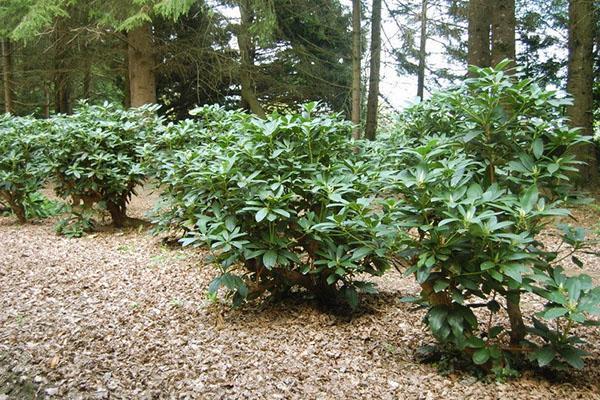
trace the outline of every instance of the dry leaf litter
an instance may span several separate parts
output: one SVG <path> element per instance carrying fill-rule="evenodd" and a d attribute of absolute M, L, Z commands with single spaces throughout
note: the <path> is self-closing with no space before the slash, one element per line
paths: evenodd
<path fill-rule="evenodd" d="M 168 247 L 145 231 L 102 232 L 75 240 L 56 236 L 53 229 L 55 218 L 19 227 L 12 217 L 0 217 L 0 399 L 439 399 L 600 399 L 600 330 L 580 330 L 589 353 L 585 369 L 552 376 L 527 371 L 521 378 L 503 383 L 476 378 L 465 372 L 440 373 L 435 366 L 415 361 L 416 348 L 435 342 L 421 322 L 424 312 L 398 299 L 419 294 L 413 279 L 392 273 L 376 280 L 382 294 L 365 299 L 365 311 L 352 317 L 324 312 L 309 301 L 294 298 L 277 304 L 265 303 L 234 310 L 207 300 L 206 288 L 216 271 L 205 263 L 203 251 Z M 146 192 L 132 200 L 130 215 L 142 218 L 157 196 Z M 600 285 L 600 264 L 593 257 L 584 257 L 587 272 Z M 575 214 L 590 226 L 598 222 L 598 215 L 581 209 Z M 529 296 L 523 302 L 526 313 L 540 309 L 541 304 Z M 550 245 L 557 239 L 550 233 L 544 238 Z"/>

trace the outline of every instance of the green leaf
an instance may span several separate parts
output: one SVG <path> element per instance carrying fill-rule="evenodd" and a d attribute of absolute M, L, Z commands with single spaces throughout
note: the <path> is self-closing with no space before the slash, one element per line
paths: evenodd
<path fill-rule="evenodd" d="M 573 347 L 567 347 L 559 350 L 559 354 L 564 358 L 566 362 L 574 368 L 578 369 L 582 369 L 584 366 L 584 362 L 582 358 L 586 353 Z"/>
<path fill-rule="evenodd" d="M 560 165 L 556 163 L 552 163 L 547 166 L 547 169 L 550 174 L 554 174 L 556 172 L 560 169 Z"/>
<path fill-rule="evenodd" d="M 358 293 L 357 292 L 355 288 L 351 286 L 344 286 L 343 293 L 345 299 L 353 310 L 357 308 L 359 301 Z"/>
<path fill-rule="evenodd" d="M 554 307 L 546 310 L 541 313 L 541 317 L 547 320 L 552 320 L 560 317 L 563 316 L 568 313 L 568 310 L 562 307 Z"/>
<path fill-rule="evenodd" d="M 525 211 L 530 212 L 535 206 L 537 202 L 539 197 L 539 193 L 536 185 L 532 185 L 523 195 L 521 201 L 521 205 Z"/>
<path fill-rule="evenodd" d="M 489 338 L 493 339 L 497 337 L 500 333 L 504 331 L 504 328 L 501 326 L 493 326 L 495 327 L 491 327 L 488 333 Z"/>
<path fill-rule="evenodd" d="M 578 257 L 574 256 L 571 257 L 572 262 L 578 266 L 579 268 L 583 268 L 584 264 Z"/>
<path fill-rule="evenodd" d="M 272 250 L 269 250 L 264 253 L 263 258 L 263 263 L 267 269 L 272 269 L 276 264 L 278 255 L 276 251 Z"/>
<path fill-rule="evenodd" d="M 466 344 L 469 348 L 482 348 L 485 346 L 485 342 L 480 338 L 476 336 L 471 336 L 467 339 Z"/>
<path fill-rule="evenodd" d="M 262 208 L 256 213 L 255 218 L 256 222 L 261 222 L 269 213 L 269 209 L 267 208 Z"/>
<path fill-rule="evenodd" d="M 521 264 L 512 263 L 510 264 L 503 264 L 502 269 L 503 273 L 513 279 L 519 283 L 522 283 L 522 275 L 529 270 L 528 268 Z"/>
<path fill-rule="evenodd" d="M 370 247 L 362 246 L 364 247 L 360 247 L 353 251 L 352 258 L 351 258 L 353 261 L 362 259 L 366 256 L 372 253 L 373 251 Z"/>
<path fill-rule="evenodd" d="M 480 349 L 473 353 L 472 359 L 475 364 L 478 365 L 482 365 L 486 363 L 490 358 L 490 353 L 488 349 L 484 347 Z"/>
<path fill-rule="evenodd" d="M 434 306 L 429 312 L 427 318 L 431 329 L 435 333 L 441 329 L 444 324 L 446 320 L 448 315 L 448 311 L 445 307 L 441 306 Z"/>
<path fill-rule="evenodd" d="M 370 294 L 376 294 L 379 292 L 378 291 L 376 287 L 373 283 L 369 282 L 363 282 L 359 281 L 354 283 L 355 288 L 361 293 Z"/>
<path fill-rule="evenodd" d="M 532 150 L 535 157 L 535 158 L 539 159 L 543 154 L 544 148 L 544 144 L 542 139 L 541 138 L 537 138 L 532 144 Z"/>
<path fill-rule="evenodd" d="M 214 294 L 217 293 L 218 289 L 220 288 L 221 284 L 222 277 L 220 276 L 219 276 L 214 279 L 211 282 L 208 287 L 208 291 L 210 294 Z"/>
<path fill-rule="evenodd" d="M 329 275 L 326 281 L 328 285 L 333 285 L 338 280 L 338 276 L 334 273 Z"/>
<path fill-rule="evenodd" d="M 556 353 L 554 349 L 552 347 L 548 346 L 544 346 L 543 348 L 535 352 L 534 354 L 539 366 L 543 367 L 551 363 L 554 358 L 556 357 Z"/>
<path fill-rule="evenodd" d="M 570 277 L 572 278 L 568 278 L 565 284 L 565 288 L 567 289 L 569 295 L 569 299 L 574 302 L 576 303 L 579 299 L 581 293 L 582 287 L 581 283 L 578 277 Z"/>
<path fill-rule="evenodd" d="M 438 293 L 444 290 L 449 286 L 449 282 L 444 280 L 438 280 L 434 283 L 433 288 L 435 293 Z"/>
<path fill-rule="evenodd" d="M 494 268 L 497 265 L 493 262 L 489 261 L 485 261 L 480 265 L 480 269 L 483 271 Z"/>
<path fill-rule="evenodd" d="M 182 247 L 186 247 L 197 242 L 197 238 L 195 237 L 185 237 L 180 239 L 179 238 L 179 243 L 181 243 Z"/>
<path fill-rule="evenodd" d="M 454 312 L 456 313 L 450 313 L 447 318 L 448 324 L 450 326 L 455 337 L 460 337 L 463 335 L 464 329 L 464 320 L 462 316 L 458 313 Z"/>

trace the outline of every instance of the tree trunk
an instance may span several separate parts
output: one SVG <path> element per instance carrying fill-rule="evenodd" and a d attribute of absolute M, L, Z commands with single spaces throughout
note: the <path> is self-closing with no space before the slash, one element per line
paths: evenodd
<path fill-rule="evenodd" d="M 417 96 L 422 100 L 424 96 L 425 79 L 426 57 L 427 28 L 427 21 L 428 0 L 422 0 L 421 21 L 420 43 L 419 52 L 418 79 Z"/>
<path fill-rule="evenodd" d="M 67 57 L 68 51 L 67 38 L 67 34 L 63 21 L 58 21 L 55 33 L 55 41 L 54 80 L 55 112 L 58 113 L 67 114 L 71 112 L 70 95 L 70 86 L 68 70 L 69 67 Z"/>
<path fill-rule="evenodd" d="M 25 224 L 27 221 L 26 212 L 24 206 L 20 203 L 16 202 L 12 204 L 10 204 L 10 205 L 20 225 L 21 224 Z"/>
<path fill-rule="evenodd" d="M 9 39 L 3 38 L 1 41 L 2 65 L 3 71 L 4 100 L 5 106 L 5 112 L 10 114 L 14 113 L 13 100 L 13 94 L 12 77 L 13 73 L 12 52 L 12 47 Z"/>
<path fill-rule="evenodd" d="M 493 2 L 492 21 L 492 38 L 491 65 L 495 66 L 503 60 L 507 59 L 516 60 L 515 39 L 516 18 L 515 15 L 515 0 L 498 0 Z"/>
<path fill-rule="evenodd" d="M 360 138 L 361 134 L 360 122 L 361 104 L 361 4 L 360 0 L 353 0 L 352 25 L 352 102 L 351 119 L 354 125 L 353 136 L 356 139 Z"/>
<path fill-rule="evenodd" d="M 374 140 L 376 136 L 378 112 L 379 88 L 380 81 L 381 37 L 381 0 L 373 0 L 372 7 L 372 21 L 370 70 L 369 91 L 367 105 L 367 113 L 366 120 L 365 137 L 370 140 Z"/>
<path fill-rule="evenodd" d="M 91 86 L 92 78 L 91 65 L 89 61 L 86 61 L 85 66 L 83 79 L 82 84 L 82 90 L 83 98 L 88 100 L 91 96 Z"/>
<path fill-rule="evenodd" d="M 242 103 L 246 103 L 252 112 L 261 118 L 265 118 L 266 114 L 257 97 L 252 78 L 252 71 L 254 67 L 254 63 L 252 47 L 252 40 L 249 29 L 253 21 L 252 8 L 247 0 L 242 0 L 239 2 L 240 18 L 240 24 L 237 37 L 240 54 L 240 79 Z"/>
<path fill-rule="evenodd" d="M 145 24 L 128 32 L 127 36 L 128 44 L 128 66 L 130 99 L 131 107 L 138 107 L 147 104 L 156 103 L 156 83 L 154 70 L 155 64 L 153 39 L 151 25 L 148 23 Z"/>
<path fill-rule="evenodd" d="M 485 0 L 469 0 L 468 17 L 468 64 L 483 67 L 489 66 L 491 57 L 490 48 L 491 16 L 489 2 Z"/>
<path fill-rule="evenodd" d="M 121 228 L 125 226 L 125 225 L 128 220 L 126 213 L 126 208 L 127 204 L 126 201 L 115 202 L 111 201 L 107 201 L 107 208 L 111 216 L 113 222 L 113 226 L 117 228 Z"/>
<path fill-rule="evenodd" d="M 507 312 L 511 328 L 510 335 L 510 339 L 512 344 L 517 344 L 525 338 L 526 334 L 526 326 L 525 326 L 520 308 L 520 292 L 517 290 L 511 291 L 510 290 L 506 296 L 507 306 Z"/>
<path fill-rule="evenodd" d="M 584 135 L 593 135 L 593 61 L 594 13 L 593 0 L 570 0 L 569 5 L 569 47 L 568 70 L 567 90 L 573 98 L 574 102 L 572 106 L 568 108 L 568 113 L 572 126 L 581 128 Z M 573 150 L 578 159 L 587 163 L 580 167 L 580 183 L 590 186 L 598 182 L 598 161 L 594 144 L 580 144 Z"/>
<path fill-rule="evenodd" d="M 0 190 L 0 198 L 8 203 L 10 210 L 14 213 L 18 220 L 18 222 L 22 224 L 27 222 L 26 213 L 25 209 L 23 205 L 23 199 L 22 197 L 8 191 Z"/>
<path fill-rule="evenodd" d="M 44 102 L 42 110 L 42 114 L 46 119 L 50 117 L 50 91 L 46 82 L 44 85 Z"/>

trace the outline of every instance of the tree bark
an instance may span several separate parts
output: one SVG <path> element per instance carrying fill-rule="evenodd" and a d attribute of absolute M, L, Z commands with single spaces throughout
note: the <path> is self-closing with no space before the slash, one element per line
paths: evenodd
<path fill-rule="evenodd" d="M 151 26 L 148 22 L 145 24 L 128 32 L 127 36 L 128 44 L 128 68 L 130 99 L 131 107 L 138 107 L 147 104 L 156 103 L 156 81 L 154 69 L 155 65 L 155 60 L 153 38 Z"/>
<path fill-rule="evenodd" d="M 361 4 L 360 0 L 353 0 L 352 25 L 352 102 L 351 119 L 354 125 L 353 136 L 355 139 L 359 139 L 361 135 L 360 121 L 361 105 Z"/>
<path fill-rule="evenodd" d="M 517 344 L 525 338 L 526 334 L 526 328 L 525 324 L 523 320 L 522 313 L 520 309 L 520 298 L 521 296 L 519 290 L 512 291 L 512 290 L 508 292 L 506 297 L 507 305 L 507 312 L 511 328 L 510 335 L 510 339 L 512 344 Z"/>
<path fill-rule="evenodd" d="M 378 112 L 379 89 L 380 81 L 381 47 L 381 10 L 382 0 L 373 0 L 372 7 L 372 16 L 371 51 L 370 68 L 369 91 L 367 103 L 367 113 L 366 120 L 365 137 L 370 140 L 374 140 L 376 136 Z"/>
<path fill-rule="evenodd" d="M 249 29 L 253 21 L 252 8 L 247 0 L 240 0 L 239 5 L 241 19 L 237 37 L 240 54 L 240 78 L 242 102 L 246 104 L 252 112 L 261 118 L 265 118 L 266 114 L 257 97 L 252 78 L 252 71 L 254 67 L 254 63 L 252 47 L 252 40 Z"/>
<path fill-rule="evenodd" d="M 419 52 L 418 79 L 417 96 L 422 100 L 424 96 L 425 79 L 426 57 L 427 29 L 427 21 L 428 0 L 422 0 L 421 21 L 420 43 Z"/>
<path fill-rule="evenodd" d="M 515 0 L 496 0 L 492 6 L 492 38 L 491 65 L 495 66 L 505 59 L 510 59 L 514 61 L 516 57 L 515 42 L 516 16 L 515 18 Z"/>
<path fill-rule="evenodd" d="M 113 223 L 113 227 L 120 228 L 124 227 L 128 219 L 126 214 L 126 210 L 127 202 L 124 200 L 120 201 L 107 201 L 107 208 L 111 216 Z"/>
<path fill-rule="evenodd" d="M 23 197 L 13 193 L 9 192 L 11 191 L 0 190 L 0 198 L 6 201 L 11 211 L 14 213 L 17 218 L 19 223 L 22 224 L 27 222 L 26 213 L 25 209 L 23 205 Z"/>
<path fill-rule="evenodd" d="M 12 52 L 12 48 L 10 40 L 4 37 L 1 41 L 2 64 L 3 70 L 3 78 L 4 96 L 5 112 L 10 114 L 14 113 L 13 100 L 13 84 L 12 79 L 13 71 Z"/>
<path fill-rule="evenodd" d="M 593 0 L 570 0 L 569 5 L 569 46 L 568 69 L 567 90 L 573 98 L 574 102 L 568 109 L 568 113 L 572 126 L 581 128 L 584 135 L 593 135 L 593 63 L 594 13 Z M 587 164 L 580 166 L 580 183 L 591 186 L 598 182 L 598 161 L 595 144 L 581 144 L 574 149 L 574 154 Z"/>
<path fill-rule="evenodd" d="M 470 0 L 468 10 L 468 64 L 483 67 L 489 66 L 491 61 L 490 44 L 491 20 L 490 6 L 488 0 Z"/>
<path fill-rule="evenodd" d="M 42 114 L 46 119 L 50 117 L 50 102 L 51 104 L 50 97 L 50 91 L 46 83 L 44 85 L 44 103 L 42 109 Z"/>
<path fill-rule="evenodd" d="M 91 96 L 91 86 L 92 78 L 91 65 L 89 61 L 86 61 L 85 66 L 83 79 L 82 84 L 82 90 L 83 98 L 88 100 Z"/>
<path fill-rule="evenodd" d="M 63 21 L 59 20 L 56 25 L 55 37 L 54 84 L 55 110 L 56 113 L 68 114 L 71 112 L 70 95 L 71 89 L 69 79 L 67 53 L 68 55 L 67 34 Z"/>

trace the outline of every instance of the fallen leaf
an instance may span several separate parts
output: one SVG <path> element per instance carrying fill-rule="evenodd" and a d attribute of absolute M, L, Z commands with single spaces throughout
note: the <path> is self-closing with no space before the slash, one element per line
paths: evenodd
<path fill-rule="evenodd" d="M 51 369 L 55 369 L 58 366 L 60 359 L 58 355 L 55 355 L 50 361 L 50 367 Z"/>

